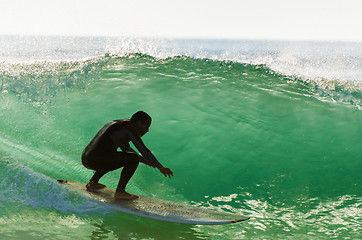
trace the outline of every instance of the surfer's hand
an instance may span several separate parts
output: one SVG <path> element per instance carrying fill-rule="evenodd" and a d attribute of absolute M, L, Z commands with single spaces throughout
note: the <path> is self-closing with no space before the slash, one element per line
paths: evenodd
<path fill-rule="evenodd" d="M 161 168 L 159 169 L 162 174 L 166 177 L 168 176 L 170 179 L 172 175 L 173 177 L 173 172 L 168 168 Z"/>

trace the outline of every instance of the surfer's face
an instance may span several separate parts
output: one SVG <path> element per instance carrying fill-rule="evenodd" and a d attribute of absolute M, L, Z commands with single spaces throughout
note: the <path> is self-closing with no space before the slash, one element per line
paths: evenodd
<path fill-rule="evenodd" d="M 136 128 L 139 132 L 141 136 L 145 135 L 149 130 L 149 128 L 151 124 L 151 119 L 149 119 L 145 122 L 140 121 L 136 122 L 135 126 Z"/>

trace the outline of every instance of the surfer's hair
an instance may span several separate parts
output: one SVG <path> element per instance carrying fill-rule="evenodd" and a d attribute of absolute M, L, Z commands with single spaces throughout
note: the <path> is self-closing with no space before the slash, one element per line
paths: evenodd
<path fill-rule="evenodd" d="M 134 122 L 141 121 L 142 123 L 146 123 L 147 121 L 153 119 L 148 114 L 143 111 L 139 111 L 137 112 L 131 117 L 131 121 Z"/>

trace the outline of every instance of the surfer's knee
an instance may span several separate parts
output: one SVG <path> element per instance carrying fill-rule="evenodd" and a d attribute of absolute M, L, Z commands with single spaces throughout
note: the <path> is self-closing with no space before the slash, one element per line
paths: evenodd
<path fill-rule="evenodd" d="M 137 153 L 134 153 L 132 154 L 133 156 L 130 161 L 130 162 L 132 165 L 136 165 L 138 166 L 140 162 L 142 162 L 143 157 Z"/>
<path fill-rule="evenodd" d="M 129 159 L 125 161 L 125 165 L 132 167 L 138 167 L 139 163 L 140 162 L 138 157 L 134 157 L 136 158 Z"/>
<path fill-rule="evenodd" d="M 138 167 L 139 163 L 141 162 L 137 160 L 135 161 L 133 161 L 132 164 L 133 166 Z"/>

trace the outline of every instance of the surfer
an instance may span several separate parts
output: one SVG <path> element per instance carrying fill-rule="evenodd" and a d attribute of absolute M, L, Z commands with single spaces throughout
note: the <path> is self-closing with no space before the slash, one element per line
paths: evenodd
<path fill-rule="evenodd" d="M 131 200 L 139 198 L 125 191 L 126 186 L 136 170 L 140 161 L 154 168 L 158 168 L 163 175 L 170 178 L 174 175 L 171 170 L 162 166 L 151 152 L 144 144 L 141 137 L 148 132 L 152 119 L 148 114 L 142 111 L 138 111 L 129 119 L 114 120 L 108 123 L 100 130 L 83 151 L 82 158 L 82 162 L 85 167 L 96 171 L 86 186 L 88 190 L 105 188 L 106 186 L 99 183 L 100 178 L 110 171 L 123 167 L 115 195 L 115 199 L 124 200 Z M 131 140 L 133 144 L 141 154 L 140 155 L 128 145 Z M 122 151 L 118 151 L 119 147 Z"/>

